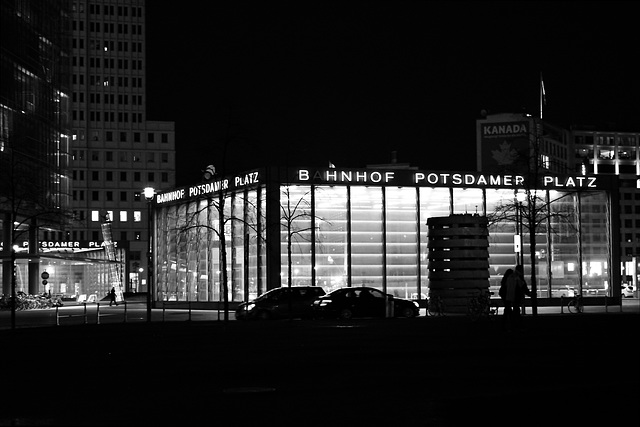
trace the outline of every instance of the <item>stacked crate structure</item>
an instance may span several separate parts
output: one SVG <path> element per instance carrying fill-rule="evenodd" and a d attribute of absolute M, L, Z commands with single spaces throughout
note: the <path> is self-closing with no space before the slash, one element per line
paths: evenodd
<path fill-rule="evenodd" d="M 445 312 L 452 313 L 466 313 L 469 300 L 483 291 L 489 291 L 489 249 L 487 217 L 478 215 L 464 214 L 445 217 L 432 217 L 427 220 L 428 229 L 429 283 L 429 298 L 440 297 L 444 303 Z"/>

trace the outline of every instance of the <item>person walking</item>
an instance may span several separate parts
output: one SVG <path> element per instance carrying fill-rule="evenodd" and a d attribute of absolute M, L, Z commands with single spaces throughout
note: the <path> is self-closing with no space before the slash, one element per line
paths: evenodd
<path fill-rule="evenodd" d="M 504 304 L 503 325 L 506 331 L 510 331 L 515 328 L 520 329 L 521 323 L 520 309 L 526 295 L 530 296 L 531 294 L 522 275 L 522 266 L 518 265 L 514 270 L 508 269 L 502 279 L 499 294 Z"/>
<path fill-rule="evenodd" d="M 116 292 L 115 287 L 112 287 L 112 289 L 109 294 L 110 300 L 110 304 L 108 305 L 112 306 L 112 304 L 118 305 L 116 299 Z"/>

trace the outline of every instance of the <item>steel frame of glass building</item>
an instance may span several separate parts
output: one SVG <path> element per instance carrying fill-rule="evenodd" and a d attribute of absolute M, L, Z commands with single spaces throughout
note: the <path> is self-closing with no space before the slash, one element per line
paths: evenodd
<path fill-rule="evenodd" d="M 494 175 L 471 172 L 439 172 L 399 169 L 364 169 L 266 168 L 157 194 L 153 202 L 154 301 L 186 301 L 214 305 L 223 300 L 221 240 L 225 242 L 228 300 L 233 304 L 250 299 L 278 286 L 320 285 L 328 292 L 339 287 L 365 285 L 375 287 L 399 297 L 421 299 L 428 295 L 428 218 L 462 214 L 485 215 L 489 218 L 490 287 L 496 296 L 503 272 L 518 263 L 518 254 L 514 252 L 514 235 L 522 228 L 522 258 L 527 278 L 532 278 L 531 245 L 529 227 L 535 226 L 534 264 L 538 302 L 543 305 L 580 290 L 585 297 L 620 297 L 619 244 L 616 229 L 619 216 L 614 177 L 541 175 L 534 187 L 520 175 Z M 516 202 L 517 192 L 529 196 L 524 202 Z"/>
<path fill-rule="evenodd" d="M 24 289 L 33 294 L 40 292 L 39 254 L 35 249 L 38 229 L 47 229 L 54 233 L 61 233 L 67 224 L 66 212 L 69 208 L 71 199 L 69 165 L 69 61 L 68 15 L 72 2 L 61 0 L 30 2 L 0 2 L 0 19 L 2 31 L 2 48 L 0 52 L 0 67 L 2 78 L 0 82 L 0 231 L 2 243 L 0 248 L 2 295 L 9 296 L 14 291 L 12 283 L 14 275 L 25 273 L 17 280 L 25 283 Z M 28 236 L 32 250 L 24 261 L 19 259 L 18 251 L 13 249 L 24 236 Z"/>

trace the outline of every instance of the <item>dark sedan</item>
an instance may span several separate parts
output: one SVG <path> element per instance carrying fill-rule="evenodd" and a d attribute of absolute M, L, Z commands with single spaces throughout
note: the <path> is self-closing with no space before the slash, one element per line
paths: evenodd
<path fill-rule="evenodd" d="M 251 301 L 241 303 L 236 310 L 236 319 L 240 320 L 251 319 L 260 319 L 265 320 L 291 317 L 292 318 L 304 318 L 311 317 L 312 311 L 312 303 L 316 299 L 326 293 L 321 287 L 313 286 L 295 286 L 293 287 L 283 287 L 270 290 L 259 297 Z"/>
<path fill-rule="evenodd" d="M 414 317 L 419 316 L 419 307 L 416 302 L 386 294 L 378 289 L 369 287 L 350 287 L 335 290 L 326 295 L 315 300 L 313 304 L 314 317 L 337 317 L 343 319 L 350 319 L 354 317 Z"/>

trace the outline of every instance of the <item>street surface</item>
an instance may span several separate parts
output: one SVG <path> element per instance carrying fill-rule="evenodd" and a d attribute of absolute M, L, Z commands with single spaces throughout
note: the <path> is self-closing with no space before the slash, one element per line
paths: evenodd
<path fill-rule="evenodd" d="M 146 322 L 147 318 L 146 303 L 138 301 L 126 304 L 120 303 L 116 306 L 109 306 L 108 302 L 102 301 L 98 303 L 68 303 L 58 308 L 16 311 L 16 328 L 32 327 L 65 326 L 88 324 L 129 323 Z M 177 309 L 168 304 L 166 310 L 159 302 L 158 307 L 154 308 L 151 315 L 152 321 L 168 322 L 177 321 L 205 321 L 224 320 L 224 312 L 220 310 L 189 310 L 185 308 Z M 584 314 L 605 313 L 640 313 L 640 301 L 636 298 L 627 298 L 622 300 L 622 305 L 598 306 L 586 306 Z M 568 314 L 567 307 L 538 307 L 538 314 L 543 315 L 549 315 Z M 0 310 L 0 330 L 10 328 L 12 324 L 10 310 Z M 235 320 L 235 314 L 231 311 L 228 315 L 228 319 Z M 426 316 L 425 310 L 421 308 L 421 316 Z M 527 313 L 531 315 L 531 307 L 527 307 Z"/>
<path fill-rule="evenodd" d="M 472 322 L 464 316 L 424 317 L 412 319 L 360 319 L 351 321 L 307 320 L 256 322 L 205 320 L 189 321 L 184 311 L 173 321 L 161 321 L 162 312 L 154 311 L 153 322 L 142 321 L 144 306 L 130 312 L 139 321 L 115 321 L 120 306 L 111 308 L 113 316 L 85 324 L 33 327 L 0 330 L 3 369 L 1 425 L 140 426 L 214 425 L 255 426 L 363 426 L 572 425 L 638 426 L 640 397 L 637 336 L 639 315 L 637 310 L 524 316 L 524 331 L 504 332 L 499 319 Z"/>

